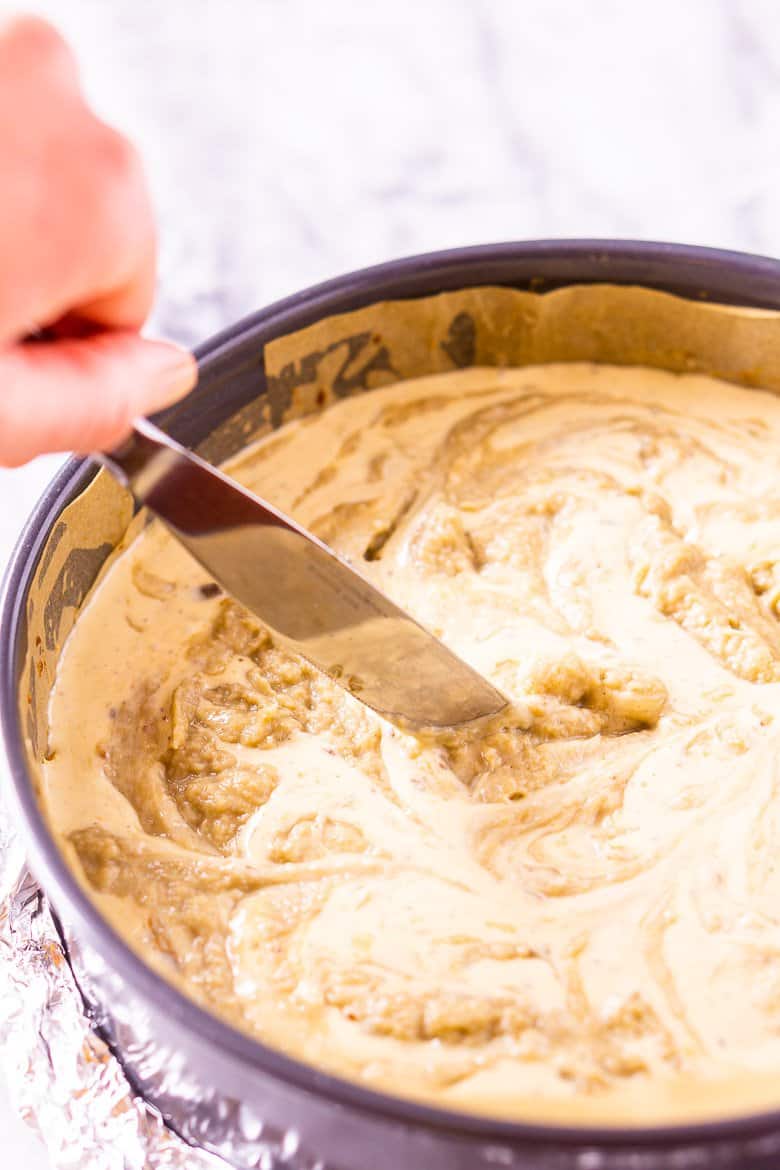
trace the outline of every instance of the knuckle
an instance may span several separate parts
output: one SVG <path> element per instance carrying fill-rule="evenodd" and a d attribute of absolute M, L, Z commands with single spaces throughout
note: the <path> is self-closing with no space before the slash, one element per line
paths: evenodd
<path fill-rule="evenodd" d="M 71 53 L 65 41 L 53 26 L 43 19 L 32 15 L 19 15 L 11 18 L 0 31 L 2 38 L 13 53 L 22 56 L 26 64 L 30 65 L 35 63 L 48 64 L 71 60 Z"/>
<path fill-rule="evenodd" d="M 92 191 L 92 198 L 95 204 L 92 210 L 96 220 L 110 236 L 127 241 L 134 231 L 138 220 L 137 209 L 142 206 L 144 187 L 140 159 L 132 143 L 120 133 L 98 121 L 93 137 L 92 152 L 92 165 L 95 180 Z"/>
<path fill-rule="evenodd" d="M 94 140 L 94 152 L 101 171 L 105 180 L 110 183 L 124 184 L 135 179 L 139 164 L 135 149 L 126 137 L 112 128 L 99 123 Z"/>
<path fill-rule="evenodd" d="M 147 228 L 145 189 L 139 156 L 132 145 L 122 134 L 96 120 L 88 133 L 87 149 L 82 156 L 83 196 L 79 213 L 89 225 L 92 240 L 99 242 L 101 254 L 107 267 L 122 269 L 128 266 L 143 241 L 142 234 Z"/>

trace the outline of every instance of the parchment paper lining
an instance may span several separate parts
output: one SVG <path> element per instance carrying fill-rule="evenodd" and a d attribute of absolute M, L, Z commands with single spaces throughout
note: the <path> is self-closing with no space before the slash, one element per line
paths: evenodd
<path fill-rule="evenodd" d="M 262 411 L 244 408 L 220 426 L 224 442 L 213 436 L 203 446 L 226 459 L 241 446 L 290 419 L 324 408 L 330 401 L 409 378 L 475 365 L 504 366 L 579 360 L 621 364 L 641 364 L 682 372 L 702 372 L 744 385 L 780 391 L 780 314 L 765 310 L 743 309 L 692 301 L 641 287 L 579 284 L 543 294 L 498 287 L 473 288 L 410 300 L 382 302 L 322 321 L 267 345 L 264 353 L 267 390 Z M 103 471 L 64 512 L 45 546 L 28 604 L 29 657 L 26 686 L 21 693 L 31 761 L 44 758 L 46 710 L 59 652 L 103 563 L 125 534 L 132 511 L 130 497 Z"/>
<path fill-rule="evenodd" d="M 501 366 L 576 360 L 653 366 L 679 372 L 703 372 L 743 385 L 780 392 L 780 313 L 693 302 L 644 288 L 604 285 L 576 285 L 544 294 L 494 287 L 470 288 L 411 300 L 383 302 L 325 320 L 266 345 L 264 354 L 267 394 L 224 421 L 202 446 L 209 458 L 222 459 L 282 422 L 324 408 L 331 401 L 412 377 L 476 365 Z M 0 841 L 4 862 L 0 892 L 0 1043 L 19 1107 L 44 1133 L 54 1166 L 109 1167 L 105 1157 L 107 1138 L 112 1150 L 110 1167 L 281 1166 L 277 1151 L 258 1148 L 258 1161 L 246 1161 L 246 1135 L 226 1133 L 224 1118 L 236 1115 L 237 1103 L 211 1100 L 196 1104 L 182 1087 L 180 1133 L 191 1129 L 193 1108 L 213 1113 L 218 1145 L 206 1142 L 198 1154 L 166 1127 L 148 1103 L 132 1091 L 119 1062 L 96 1031 L 97 1013 L 82 1002 L 46 900 L 25 870 L 20 847 L 8 818 L 0 809 Z M 19 698 L 31 776 L 39 784 L 38 765 L 47 752 L 47 708 L 61 648 L 112 553 L 126 545 L 143 522 L 143 515 L 132 521 L 132 500 L 105 471 L 99 473 L 83 493 L 62 512 L 41 554 L 26 606 L 27 646 Z M 169 1071 L 165 1086 L 166 1113 L 176 1125 L 177 1092 Z M 115 1006 L 119 1036 L 132 1026 Z M 52 1060 L 52 1037 L 58 1037 L 64 1062 Z M 209 1117 L 203 1116 L 200 1132 L 209 1133 Z M 100 1023 L 110 1018 L 103 1006 Z"/>

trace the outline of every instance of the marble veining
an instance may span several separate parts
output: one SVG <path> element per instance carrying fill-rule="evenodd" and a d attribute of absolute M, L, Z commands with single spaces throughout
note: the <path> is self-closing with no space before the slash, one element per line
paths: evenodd
<path fill-rule="evenodd" d="M 586 6 L 572 0 L 433 0 L 362 4 L 354 0 L 165 0 L 40 0 L 37 8 L 59 22 L 80 53 L 87 89 L 105 116 L 128 130 L 144 151 L 161 219 L 162 269 L 155 327 L 190 343 L 270 300 L 342 271 L 416 251 L 513 238 L 578 235 L 669 239 L 780 253 L 780 139 L 775 131 L 780 111 L 780 12 L 771 0 L 659 0 L 651 8 L 607 0 Z"/>

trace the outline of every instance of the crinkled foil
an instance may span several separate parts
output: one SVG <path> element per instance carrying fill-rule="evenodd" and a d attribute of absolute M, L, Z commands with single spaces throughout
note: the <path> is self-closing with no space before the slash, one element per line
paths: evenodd
<path fill-rule="evenodd" d="M 5 809 L 0 806 L 0 1055 L 13 1102 L 23 1118 L 41 1134 L 54 1170 L 221 1170 L 236 1164 L 187 1143 L 164 1122 L 158 1111 L 131 1089 L 121 1063 L 99 1034 L 94 1011 L 87 1005 L 79 989 L 46 898 L 26 868 L 23 852 Z M 265 1167 L 276 1165 L 270 1150 Z"/>
<path fill-rule="evenodd" d="M 53 1170 L 226 1170 L 230 1168 L 265 1170 L 326 1170 L 320 1160 L 305 1156 L 294 1133 L 275 1131 L 237 1102 L 202 1095 L 183 1068 L 144 1037 L 143 1021 L 123 1019 L 120 1006 L 110 1015 L 83 988 L 98 957 L 74 938 L 63 939 L 48 901 L 27 868 L 21 845 L 4 807 L 0 803 L 0 1057 L 14 1106 L 45 1142 Z M 175 1128 L 130 1084 L 121 1061 L 103 1037 L 107 1033 L 119 1037 L 122 1051 L 149 1056 L 144 1078 L 154 1082 Z M 71 949 L 77 952 L 78 981 L 68 955 Z"/>

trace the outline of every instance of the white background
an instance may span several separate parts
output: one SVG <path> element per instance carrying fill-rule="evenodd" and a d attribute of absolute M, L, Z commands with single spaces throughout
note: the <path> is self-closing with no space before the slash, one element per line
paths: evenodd
<path fill-rule="evenodd" d="M 469 243 L 547 236 L 612 236 L 675 240 L 780 254 L 780 6 L 773 0 L 313 0 L 40 0 L 35 9 L 58 23 L 77 49 L 87 90 L 102 114 L 134 136 L 143 150 L 161 221 L 161 281 L 153 328 L 189 344 L 270 300 L 342 271 L 403 254 Z M 0 562 L 5 563 L 20 525 L 58 461 L 51 458 L 15 472 L 0 472 Z M 43 1170 L 45 1160 L 0 1093 L 4 1161 L 13 1169 Z"/>

